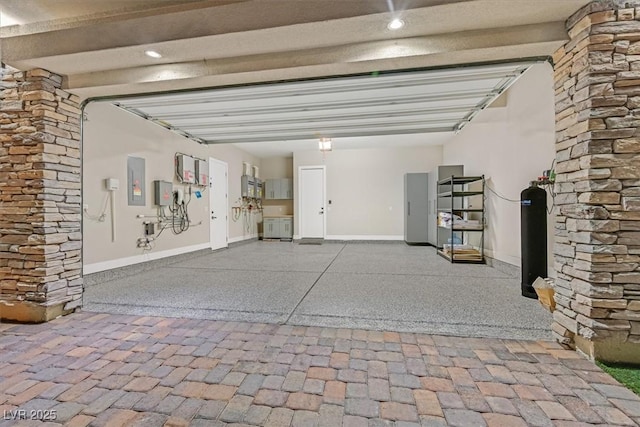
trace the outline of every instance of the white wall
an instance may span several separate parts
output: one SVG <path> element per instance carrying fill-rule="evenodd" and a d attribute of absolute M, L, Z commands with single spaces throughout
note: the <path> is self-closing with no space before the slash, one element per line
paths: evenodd
<path fill-rule="evenodd" d="M 552 67 L 547 63 L 534 65 L 507 91 L 506 106 L 489 108 L 483 111 L 455 137 L 444 145 L 443 160 L 444 164 L 464 164 L 466 175 L 485 175 L 488 186 L 510 199 L 519 200 L 521 192 L 546 169 L 550 168 L 555 155 L 555 123 Z M 485 247 L 489 256 L 514 265 L 520 265 L 520 203 L 503 200 L 487 190 L 486 212 L 488 225 L 485 235 Z M 548 247 L 549 273 L 552 273 L 552 252 L 554 220 L 551 214 L 548 219 Z"/>
<path fill-rule="evenodd" d="M 117 178 L 120 182 L 120 189 L 115 192 L 116 240 L 111 239 L 111 214 L 107 204 L 105 221 L 100 222 L 83 215 L 83 256 L 84 272 L 88 273 L 124 265 L 132 264 L 160 257 L 209 247 L 209 191 L 204 190 L 200 199 L 193 197 L 189 206 L 189 214 L 192 224 L 189 230 L 176 236 L 167 228 L 154 243 L 154 249 L 146 252 L 136 246 L 136 239 L 144 236 L 142 221 L 137 215 L 154 216 L 157 212 L 153 202 L 153 180 L 173 181 L 175 186 L 183 187 L 175 180 L 174 153 L 179 152 L 206 159 L 213 157 L 228 163 L 229 171 L 229 199 L 231 207 L 240 194 L 240 181 L 243 160 L 258 165 L 260 160 L 232 146 L 205 146 L 179 136 L 161 127 L 106 103 L 91 103 L 85 108 L 86 116 L 83 132 L 83 204 L 87 205 L 91 217 L 101 214 L 108 195 L 103 182 L 104 178 Z M 127 159 L 128 155 L 145 158 L 145 174 L 146 206 L 127 206 Z M 249 233 L 241 223 L 230 222 L 230 241 L 251 237 L 256 233 L 255 223 Z"/>
<path fill-rule="evenodd" d="M 404 174 L 410 172 L 429 172 L 442 163 L 442 146 L 415 148 L 336 150 L 323 154 L 318 151 L 311 151 L 294 153 L 294 195 L 297 195 L 298 182 L 297 171 L 300 166 L 326 165 L 327 199 L 332 201 L 327 210 L 327 238 L 380 239 L 393 239 L 402 240 L 404 232 L 404 193 L 403 184 Z M 294 219 L 294 233 L 299 234 L 299 217 Z M 299 208 L 294 202 L 294 213 Z M 334 144 L 339 145 L 339 139 Z"/>

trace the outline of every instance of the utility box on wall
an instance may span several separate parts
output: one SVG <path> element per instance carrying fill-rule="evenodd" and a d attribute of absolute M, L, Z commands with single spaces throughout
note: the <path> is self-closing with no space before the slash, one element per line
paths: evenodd
<path fill-rule="evenodd" d="M 127 188 L 128 206 L 145 206 L 145 159 L 143 158 L 129 156 L 127 159 Z"/>
<path fill-rule="evenodd" d="M 243 175 L 241 178 L 241 197 L 254 198 L 255 196 L 255 182 L 254 178 L 248 175 Z"/>
<path fill-rule="evenodd" d="M 261 200 L 263 196 L 263 181 L 258 178 L 253 178 L 255 179 L 254 186 L 254 194 L 255 198 Z"/>
<path fill-rule="evenodd" d="M 154 183 L 154 204 L 160 206 L 168 206 L 172 204 L 173 185 L 171 182 L 156 180 Z"/>
<path fill-rule="evenodd" d="M 195 159 L 195 168 L 197 184 L 203 186 L 209 186 L 209 174 L 208 163 L 204 160 L 199 159 Z"/>
<path fill-rule="evenodd" d="M 192 157 L 182 154 L 176 154 L 176 171 L 178 178 L 181 183 L 190 184 L 196 183 L 195 165 L 195 161 Z"/>

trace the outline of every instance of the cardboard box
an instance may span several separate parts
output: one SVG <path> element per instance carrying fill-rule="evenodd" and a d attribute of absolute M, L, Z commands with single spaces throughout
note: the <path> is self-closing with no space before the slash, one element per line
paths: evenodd
<path fill-rule="evenodd" d="M 551 280 L 538 277 L 531 286 L 533 286 L 538 297 L 539 302 L 548 310 L 552 313 L 555 309 L 555 301 L 554 296 L 555 292 L 553 288 L 553 284 Z"/>

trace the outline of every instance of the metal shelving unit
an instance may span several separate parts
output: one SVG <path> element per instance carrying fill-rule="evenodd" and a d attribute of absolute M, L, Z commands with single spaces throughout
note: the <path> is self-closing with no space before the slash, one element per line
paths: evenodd
<path fill-rule="evenodd" d="M 438 181 L 438 187 L 440 191 L 438 195 L 438 242 L 437 253 L 441 256 L 453 263 L 485 263 L 484 252 L 484 190 L 485 184 L 484 175 L 480 176 L 452 176 Z M 441 213 L 449 213 L 450 224 L 444 224 Z M 463 219 L 456 221 L 456 216 Z M 446 238 L 441 238 L 443 234 Z"/>

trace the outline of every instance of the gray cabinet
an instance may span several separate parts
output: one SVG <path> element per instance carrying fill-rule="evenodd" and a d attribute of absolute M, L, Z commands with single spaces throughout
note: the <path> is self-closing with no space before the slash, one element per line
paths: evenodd
<path fill-rule="evenodd" d="M 293 237 L 293 219 L 291 218 L 281 218 L 280 221 L 280 230 L 281 238 L 290 239 L 294 238 Z"/>
<path fill-rule="evenodd" d="M 427 240 L 430 245 L 437 246 L 437 241 L 438 237 L 437 230 L 437 198 L 438 178 L 437 173 L 433 172 L 428 174 L 428 183 L 427 187 L 428 203 L 427 226 Z"/>
<path fill-rule="evenodd" d="M 265 189 L 264 198 L 267 199 L 277 200 L 278 199 L 293 199 L 293 184 L 292 179 L 288 178 L 284 178 L 280 179 L 267 179 L 265 182 Z"/>
<path fill-rule="evenodd" d="M 407 244 L 428 244 L 428 173 L 406 173 L 404 181 L 404 189 L 405 199 L 404 208 L 405 212 L 404 231 L 404 239 Z"/>
<path fill-rule="evenodd" d="M 283 178 L 285 179 L 280 179 L 280 194 L 282 199 L 293 199 L 293 180 L 289 178 Z"/>
<path fill-rule="evenodd" d="M 279 218 L 265 218 L 263 221 L 263 235 L 265 239 L 274 238 L 279 238 L 280 230 L 280 223 Z"/>
<path fill-rule="evenodd" d="M 280 184 L 279 180 L 275 179 L 268 179 L 264 182 L 265 187 L 264 198 L 267 199 L 277 199 L 276 194 L 279 195 L 280 193 Z"/>
<path fill-rule="evenodd" d="M 293 218 L 263 218 L 263 238 L 268 239 L 293 239 Z"/>

